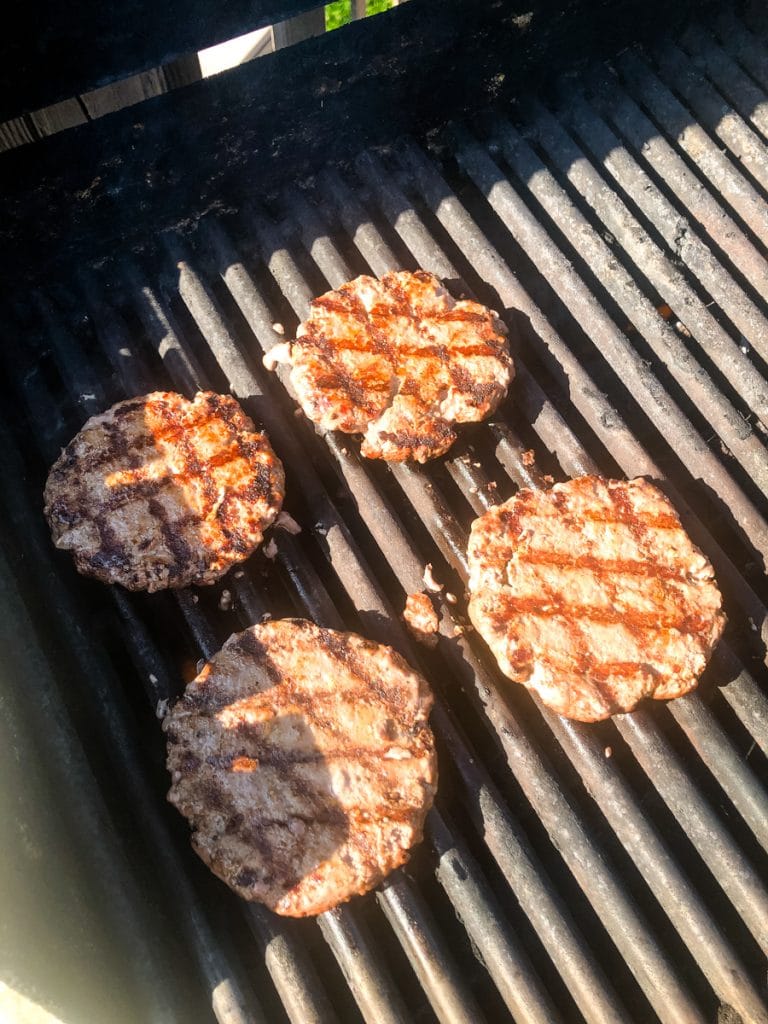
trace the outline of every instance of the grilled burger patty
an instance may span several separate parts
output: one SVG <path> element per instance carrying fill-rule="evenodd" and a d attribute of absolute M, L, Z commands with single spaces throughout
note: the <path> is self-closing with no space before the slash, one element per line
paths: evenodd
<path fill-rule="evenodd" d="M 72 550 L 78 571 L 108 583 L 119 583 L 134 591 L 210 583 L 253 552 L 280 510 L 284 494 L 284 472 L 264 433 L 259 433 L 233 398 L 208 392 L 198 393 L 192 401 L 176 393 L 157 392 L 118 403 L 106 412 L 91 418 L 64 450 L 50 471 L 45 489 L 45 512 L 56 547 Z"/>
<path fill-rule="evenodd" d="M 711 563 L 690 541 L 668 499 L 646 480 L 615 481 L 587 475 L 542 491 L 523 490 L 504 504 L 490 510 L 473 523 L 469 543 L 469 615 L 508 677 L 537 691 L 543 701 L 559 713 L 585 722 L 632 710 L 643 696 L 663 699 L 681 696 L 694 688 L 726 623 Z"/>
<path fill-rule="evenodd" d="M 210 868 L 240 895 L 290 917 L 318 914 L 372 888 L 406 859 L 410 848 L 418 841 L 436 789 L 436 759 L 432 734 L 427 721 L 432 699 L 427 683 L 394 651 L 350 633 L 334 632 L 302 619 L 285 619 L 254 626 L 231 637 L 188 687 L 164 722 L 172 784 L 168 798 L 191 823 L 193 847 Z"/>
<path fill-rule="evenodd" d="M 291 379 L 305 414 L 325 428 L 364 434 L 362 454 L 375 459 L 426 461 L 445 452 L 455 439 L 452 423 L 483 420 L 499 405 L 514 374 L 504 335 L 507 329 L 490 310 L 472 301 L 455 301 L 433 275 L 419 271 L 390 273 L 379 280 L 365 275 L 312 301 L 309 319 L 300 326 L 290 351 Z"/>

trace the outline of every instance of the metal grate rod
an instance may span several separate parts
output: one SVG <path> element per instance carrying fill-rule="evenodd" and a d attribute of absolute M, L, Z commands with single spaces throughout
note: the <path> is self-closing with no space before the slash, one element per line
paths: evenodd
<path fill-rule="evenodd" d="M 762 188 L 768 190 L 768 151 L 762 141 L 752 128 L 730 106 L 678 46 L 668 40 L 660 43 L 652 52 L 659 69 L 660 77 L 683 98 L 703 125 L 723 142 L 740 164 Z"/>
<path fill-rule="evenodd" d="M 435 933 L 435 925 L 431 915 L 423 900 L 416 898 L 411 884 L 405 875 L 399 872 L 389 876 L 377 890 L 376 897 L 395 934 L 408 955 L 415 972 L 439 1020 L 451 1024 L 481 1024 L 485 1019 L 465 983 L 462 974 L 453 958 L 444 954 L 439 957 L 425 955 L 428 949 L 423 936 Z"/>
<path fill-rule="evenodd" d="M 768 387 L 764 379 L 741 349 L 718 322 L 709 309 L 662 250 L 654 242 L 565 131 L 558 120 L 537 100 L 529 104 L 536 140 L 559 171 L 564 175 L 600 218 L 603 224 L 657 291 L 668 303 L 705 352 L 749 407 L 764 423 L 768 423 Z M 768 319 L 764 325 L 768 335 Z"/>
<path fill-rule="evenodd" d="M 354 916 L 342 913 L 342 908 L 336 908 L 321 915 L 318 922 L 324 937 L 341 967 L 348 985 L 366 1022 L 370 1024 L 408 1024 L 410 1018 L 398 992 L 387 972 L 383 971 L 380 959 L 370 956 L 372 941 L 360 922 Z"/>
<path fill-rule="evenodd" d="M 694 66 L 705 73 L 713 84 L 745 121 L 749 122 L 759 132 L 768 135 L 768 97 L 755 81 L 739 67 L 736 61 L 723 49 L 700 23 L 689 22 L 679 41 L 681 46 L 688 54 Z"/>
<path fill-rule="evenodd" d="M 456 828 L 438 816 L 431 815 L 427 823 L 428 834 L 438 856 L 436 876 L 456 910 L 512 1015 L 519 1024 L 560 1024 L 561 1018 L 533 968 L 523 947 L 503 920 L 503 914 L 487 882 L 483 879 L 465 844 L 456 839 Z"/>
<path fill-rule="evenodd" d="M 749 73 L 753 80 L 768 93 L 768 54 L 762 42 L 736 17 L 732 8 L 728 6 L 715 19 L 714 25 L 721 44 L 734 60 L 739 62 Z"/>
<path fill-rule="evenodd" d="M 716 188 L 719 177 L 723 182 L 722 197 L 728 197 L 739 215 L 764 239 L 765 212 L 761 212 L 761 198 L 756 189 L 735 188 L 735 168 L 725 175 L 722 163 L 708 159 L 709 146 L 698 147 L 698 131 L 703 131 L 640 57 L 629 51 L 616 61 L 619 72 L 632 96 L 625 92 L 618 81 L 602 73 L 593 77 L 590 86 L 590 102 L 612 125 L 641 160 L 648 164 L 716 246 L 723 251 L 758 294 L 764 294 L 768 273 L 763 258 L 744 232 L 674 149 L 632 98 L 636 96 L 688 155 L 694 154 L 703 170 L 710 171 Z M 643 170 L 635 170 L 635 159 L 620 146 L 614 150 L 602 150 L 597 154 L 621 187 L 621 169 L 629 169 L 628 178 L 641 179 L 641 185 L 632 189 L 632 198 L 654 224 L 671 247 L 699 277 L 699 264 L 717 265 L 674 207 Z M 679 127 L 687 121 L 695 123 L 690 132 Z M 748 337 L 754 336 L 750 327 L 742 332 Z M 746 198 L 736 206 L 740 191 Z M 711 292 L 720 302 L 718 292 Z M 748 184 L 742 174 L 737 177 Z"/>

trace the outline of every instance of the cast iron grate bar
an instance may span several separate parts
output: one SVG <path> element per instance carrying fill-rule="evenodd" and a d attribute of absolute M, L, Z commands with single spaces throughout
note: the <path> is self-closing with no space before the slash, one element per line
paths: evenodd
<path fill-rule="evenodd" d="M 728 7 L 715 18 L 714 26 L 720 43 L 733 59 L 737 61 L 764 90 L 768 92 L 768 67 L 766 47 L 762 41 L 747 28 L 736 16 L 732 8 Z"/>
<path fill-rule="evenodd" d="M 746 121 L 765 136 L 768 135 L 768 98 L 763 88 L 749 76 L 700 23 L 691 22 L 681 36 L 680 43 L 696 67 L 703 71 L 720 93 Z"/>
<path fill-rule="evenodd" d="M 589 99 L 618 132 L 629 152 L 618 146 L 615 151 L 602 147 L 596 152 L 610 173 L 621 181 L 622 172 L 627 176 L 633 199 L 677 253 L 699 277 L 704 271 L 716 276 L 717 266 L 683 217 L 662 193 L 660 186 L 676 198 L 701 231 L 728 259 L 759 296 L 764 293 L 768 275 L 760 252 L 723 206 L 727 202 L 758 237 L 765 239 L 765 213 L 761 195 L 748 181 L 742 186 L 733 164 L 722 155 L 718 161 L 711 156 L 714 144 L 695 120 L 691 129 L 684 126 L 691 118 L 669 90 L 655 77 L 642 57 L 630 51 L 618 60 L 616 68 L 631 94 L 626 93 L 616 80 L 602 72 L 595 75 Z M 762 323 L 754 320 L 735 286 L 728 287 L 730 306 L 722 305 L 744 334 L 761 339 L 753 329 Z M 702 181 L 675 149 L 675 143 L 696 162 L 706 181 Z M 656 176 L 657 185 L 634 163 L 639 158 Z M 659 123 L 670 141 L 659 135 L 652 120 L 640 108 L 641 104 Z M 720 302 L 721 295 L 713 289 L 713 294 Z M 739 299 L 742 309 L 733 305 Z M 738 322 L 736 315 L 748 318 Z"/>
<path fill-rule="evenodd" d="M 661 78 L 685 101 L 704 127 L 719 138 L 731 153 L 758 185 L 768 191 L 768 150 L 762 140 L 752 127 L 730 106 L 714 86 L 677 45 L 668 40 L 660 43 L 653 53 Z M 703 59 L 709 72 L 711 63 L 705 55 Z"/>
<path fill-rule="evenodd" d="M 733 340 L 693 289 L 613 192 L 605 188 L 605 182 L 542 104 L 533 104 L 531 133 L 558 171 L 567 176 L 579 195 L 600 218 L 613 241 L 620 243 L 631 266 L 639 267 L 661 297 L 667 300 L 681 327 L 668 322 L 642 295 L 626 273 L 626 299 L 615 297 L 640 334 L 649 340 L 662 360 L 679 366 L 679 382 L 692 396 L 698 389 L 692 378 L 705 385 L 700 397 L 703 409 L 716 408 L 708 402 L 723 402 L 723 395 L 695 361 L 688 357 L 685 342 L 691 335 L 744 400 L 749 410 L 765 421 L 768 410 L 765 380 L 737 343 Z M 530 187 L 545 209 L 566 223 L 566 231 L 583 257 L 588 252 L 592 271 L 601 277 L 607 270 L 611 280 L 617 277 L 615 259 L 618 254 L 615 243 L 610 249 L 594 229 L 590 230 L 584 216 L 580 218 L 565 191 L 559 189 L 553 177 L 509 123 L 499 123 L 493 136 L 501 141 L 502 151 L 521 176 L 535 183 Z M 748 440 L 757 445 L 756 454 L 744 452 L 760 466 L 766 450 L 755 436 L 747 433 L 742 416 L 724 406 L 721 411 L 725 439 L 735 451 Z M 760 315 L 755 310 L 749 327 L 763 329 Z M 603 249 L 601 264 L 596 264 L 591 254 Z M 661 350 L 655 344 L 657 332 Z M 731 441 L 735 429 L 736 444 Z M 768 319 L 763 326 L 768 333 Z"/>

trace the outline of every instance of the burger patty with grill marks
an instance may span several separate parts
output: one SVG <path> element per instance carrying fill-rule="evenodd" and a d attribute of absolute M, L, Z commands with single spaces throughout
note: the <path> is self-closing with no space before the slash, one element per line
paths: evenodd
<path fill-rule="evenodd" d="M 436 755 L 427 717 L 433 700 L 426 681 L 393 650 L 351 634 L 325 629 L 303 619 L 264 622 L 231 637 L 189 686 L 164 721 L 172 783 L 168 798 L 191 823 L 193 847 L 211 869 L 240 895 L 288 916 L 315 915 L 370 889 L 408 858 L 410 848 L 421 840 L 423 824 L 436 790 Z"/>
<path fill-rule="evenodd" d="M 542 491 L 523 490 L 504 504 L 490 510 L 472 524 L 469 545 L 469 611 L 472 622 L 488 644 L 505 675 L 537 692 L 543 701 L 559 713 L 585 722 L 632 710 L 643 697 L 666 699 L 683 695 L 694 688 L 726 624 L 711 563 L 690 541 L 667 497 L 646 480 L 615 481 L 587 475 Z"/>
<path fill-rule="evenodd" d="M 432 274 L 420 271 L 387 273 L 380 280 L 364 275 L 312 301 L 309 319 L 300 326 L 290 350 L 291 379 L 305 414 L 325 428 L 364 434 L 363 455 L 393 461 L 415 460 L 422 463 L 445 452 L 455 439 L 452 423 L 482 420 L 493 412 L 505 394 L 514 373 L 502 323 L 494 313 L 474 301 L 455 301 Z"/>
<path fill-rule="evenodd" d="M 56 547 L 72 550 L 78 571 L 108 583 L 119 583 L 129 589 L 154 591 L 169 587 L 212 583 L 233 565 L 249 556 L 261 542 L 264 529 L 276 519 L 284 497 L 284 472 L 264 433 L 258 432 L 233 397 L 201 391 L 191 401 L 176 393 L 157 392 L 120 402 L 106 412 L 91 418 L 65 449 L 49 473 L 45 489 L 45 512 Z"/>

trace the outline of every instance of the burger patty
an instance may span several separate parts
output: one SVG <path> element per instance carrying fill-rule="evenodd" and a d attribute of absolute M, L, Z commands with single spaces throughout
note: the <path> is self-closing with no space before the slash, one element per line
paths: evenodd
<path fill-rule="evenodd" d="M 162 588 L 211 583 L 253 551 L 280 510 L 284 495 L 284 472 L 265 434 L 258 432 L 233 398 L 204 391 L 191 401 L 176 393 L 157 392 L 118 403 L 106 412 L 91 418 L 64 450 L 50 471 L 45 489 L 45 512 L 56 547 L 72 550 L 78 571 L 108 583 L 119 583 L 129 589 L 155 591 Z"/>
<path fill-rule="evenodd" d="M 426 461 L 445 452 L 455 439 L 452 423 L 483 420 L 499 405 L 514 374 L 505 337 L 506 329 L 495 314 L 477 302 L 455 301 L 432 274 L 419 271 L 390 273 L 379 279 L 364 275 L 312 301 L 309 319 L 300 326 L 290 351 L 291 379 L 305 414 L 324 428 L 364 434 L 362 452 L 365 456 L 395 461 Z"/>
<path fill-rule="evenodd" d="M 680 696 L 694 688 L 726 623 L 711 563 L 688 538 L 672 505 L 657 488 L 645 480 L 615 481 L 587 475 L 542 491 L 522 490 L 513 498 L 483 515 L 472 524 L 468 553 L 471 621 L 490 647 L 505 675 L 537 692 L 546 705 L 571 718 L 591 722 L 633 709 L 642 697 L 665 699 Z"/>
<path fill-rule="evenodd" d="M 265 622 L 232 636 L 187 688 L 164 722 L 172 783 L 168 798 L 191 823 L 193 848 L 213 871 L 240 895 L 288 916 L 315 915 L 370 889 L 408 858 L 409 849 L 422 838 L 423 823 L 436 789 L 436 755 L 427 717 L 433 700 L 427 684 L 395 651 L 350 633 L 331 631 L 299 618 Z"/>

